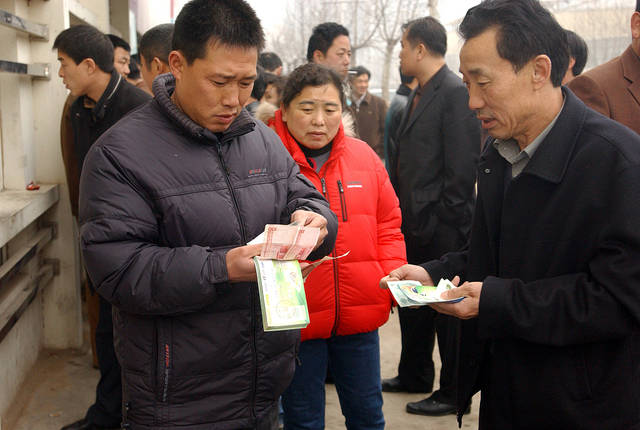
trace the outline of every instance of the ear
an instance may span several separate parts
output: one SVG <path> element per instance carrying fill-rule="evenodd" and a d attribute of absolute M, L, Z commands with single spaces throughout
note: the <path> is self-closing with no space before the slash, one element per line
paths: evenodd
<path fill-rule="evenodd" d="M 161 73 L 161 70 L 163 66 L 162 62 L 160 61 L 158 57 L 154 57 L 151 62 L 150 65 L 149 70 L 156 75 Z"/>
<path fill-rule="evenodd" d="M 282 118 L 283 122 L 287 123 L 287 111 L 283 103 L 280 104 L 281 115 L 282 113 Z"/>
<path fill-rule="evenodd" d="M 635 40 L 640 40 L 640 12 L 634 12 L 631 18 L 631 28 L 632 38 Z"/>
<path fill-rule="evenodd" d="M 537 55 L 532 61 L 532 65 L 533 69 L 532 74 L 532 81 L 534 89 L 538 89 L 545 85 L 547 81 L 550 81 L 550 77 L 552 66 L 550 58 L 546 55 Z"/>
<path fill-rule="evenodd" d="M 98 68 L 95 62 L 92 58 L 85 58 L 85 59 L 81 61 L 81 63 L 87 72 L 90 75 L 94 73 L 98 70 Z"/>
<path fill-rule="evenodd" d="M 417 57 L 418 60 L 422 60 L 426 55 L 427 54 L 427 50 L 426 46 L 422 43 L 418 43 L 415 48 L 415 50 Z"/>
<path fill-rule="evenodd" d="M 314 63 L 318 64 L 322 64 L 323 63 L 325 59 L 325 55 L 319 50 L 315 50 L 313 54 L 313 59 Z"/>
<path fill-rule="evenodd" d="M 176 79 L 177 80 L 181 80 L 184 70 L 187 65 L 187 61 L 183 54 L 179 51 L 171 51 L 168 58 L 169 62 L 169 69 Z"/>

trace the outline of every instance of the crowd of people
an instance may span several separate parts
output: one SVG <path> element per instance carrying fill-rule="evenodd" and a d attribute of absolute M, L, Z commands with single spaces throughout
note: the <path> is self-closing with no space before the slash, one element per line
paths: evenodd
<path fill-rule="evenodd" d="M 53 42 L 60 64 L 59 74 L 70 93 L 61 116 L 61 142 L 73 215 L 80 224 L 80 243 L 87 274 L 86 293 L 95 363 L 101 370 L 95 400 L 83 418 L 62 429 L 324 429 L 326 380 L 334 381 L 347 429 L 384 429 L 383 392 L 432 393 L 426 399 L 406 404 L 406 412 L 428 416 L 457 415 L 460 425 L 474 394 L 481 390 L 479 429 L 569 428 L 626 430 L 640 427 L 640 181 L 640 0 L 630 19 L 632 44 L 619 57 L 583 73 L 589 51 L 581 36 L 562 28 L 538 0 L 486 0 L 468 10 L 461 24 L 460 77 L 446 65 L 447 31 L 435 17 L 423 17 L 404 23 L 400 48 L 400 85 L 390 104 L 368 91 L 372 72 L 361 64 L 352 68 L 349 29 L 330 21 L 313 28 L 304 65 L 283 76 L 283 62 L 275 52 L 264 52 L 264 33 L 254 10 L 243 0 L 192 0 L 183 7 L 174 24 L 162 24 L 144 33 L 135 56 L 126 41 L 83 24 L 63 30 Z M 321 230 L 309 261 L 334 256 L 316 268 L 302 261 L 310 324 L 301 330 L 264 331 L 253 259 L 262 246 L 246 244 L 268 225 L 293 223 Z M 402 349 L 396 377 L 381 380 L 379 331 L 396 303 L 386 285 L 391 280 L 411 280 L 433 286 L 444 278 L 457 286 L 442 297 L 460 302 L 398 308 Z M 433 356 L 436 338 L 442 366 L 437 392 Z"/>

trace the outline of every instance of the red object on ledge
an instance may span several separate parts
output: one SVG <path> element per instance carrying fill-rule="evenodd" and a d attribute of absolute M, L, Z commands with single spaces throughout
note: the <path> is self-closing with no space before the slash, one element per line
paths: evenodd
<path fill-rule="evenodd" d="M 40 188 L 40 186 L 34 182 L 32 181 L 26 186 L 26 190 L 30 191 L 39 190 Z"/>

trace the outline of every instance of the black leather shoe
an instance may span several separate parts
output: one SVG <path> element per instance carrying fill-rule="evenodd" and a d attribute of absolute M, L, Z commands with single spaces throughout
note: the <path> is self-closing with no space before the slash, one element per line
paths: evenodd
<path fill-rule="evenodd" d="M 383 392 L 395 392 L 418 393 L 428 393 L 432 391 L 429 389 L 415 389 L 412 387 L 410 388 L 403 385 L 398 376 L 388 379 L 383 379 L 381 384 Z"/>
<path fill-rule="evenodd" d="M 82 419 L 61 428 L 61 430 L 119 430 L 121 426 L 113 427 L 106 427 L 98 426 L 89 422 L 86 418 Z"/>
<path fill-rule="evenodd" d="M 417 402 L 409 402 L 406 406 L 407 413 L 429 416 L 440 416 L 457 413 L 457 407 L 451 404 L 443 403 L 435 399 L 432 396 Z M 470 413 L 470 407 L 464 412 L 466 414 Z"/>

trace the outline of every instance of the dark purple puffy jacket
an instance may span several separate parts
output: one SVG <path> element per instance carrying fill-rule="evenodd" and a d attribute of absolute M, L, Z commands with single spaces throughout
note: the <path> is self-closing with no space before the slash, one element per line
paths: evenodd
<path fill-rule="evenodd" d="M 310 258 L 319 258 L 329 253 L 336 239 L 337 221 L 324 199 L 300 172 L 275 133 L 243 111 L 224 134 L 213 134 L 190 120 L 168 99 L 174 83 L 172 76 L 163 75 L 154 82 L 155 99 L 126 116 L 98 140 L 87 155 L 82 174 L 80 192 L 81 247 L 89 275 L 100 294 L 114 305 L 114 343 L 123 374 L 124 422 L 132 429 L 215 429 L 268 428 L 277 412 L 275 403 L 292 378 L 299 331 L 263 332 L 256 283 L 228 283 L 225 259 L 227 250 L 245 244 L 260 233 L 266 223 L 288 223 L 292 212 L 300 207 L 322 214 L 329 222 L 329 237 Z"/>

